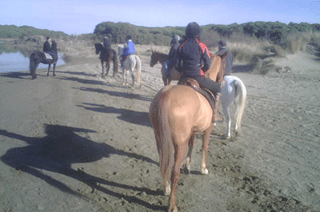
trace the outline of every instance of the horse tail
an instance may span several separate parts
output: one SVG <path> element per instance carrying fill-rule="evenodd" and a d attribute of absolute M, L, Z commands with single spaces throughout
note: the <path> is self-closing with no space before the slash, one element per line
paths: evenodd
<path fill-rule="evenodd" d="M 30 55 L 30 59 L 29 66 L 30 74 L 33 75 L 37 67 L 37 57 L 35 53 L 33 53 Z"/>
<path fill-rule="evenodd" d="M 247 95 L 247 91 L 245 86 L 243 82 L 238 78 L 237 79 L 234 84 L 236 89 L 236 99 L 238 96 L 238 102 L 239 100 L 238 107 L 236 113 L 236 124 L 238 127 L 239 132 L 241 129 L 241 121 L 243 114 L 246 102 Z"/>
<path fill-rule="evenodd" d="M 142 83 L 141 82 L 141 62 L 140 58 L 136 55 L 135 54 L 136 63 L 137 77 L 138 84 Z"/>
<path fill-rule="evenodd" d="M 157 143 L 158 150 L 159 154 L 159 158 L 160 168 L 161 174 L 165 182 L 170 181 L 171 171 L 174 163 L 174 159 L 173 155 L 174 153 L 174 149 L 172 139 L 172 132 L 169 123 L 169 105 L 165 94 L 162 94 L 158 105 L 158 118 L 159 140 Z"/>
<path fill-rule="evenodd" d="M 119 66 L 118 61 L 118 57 L 116 51 L 113 50 L 114 53 L 113 58 L 113 69 L 114 73 L 117 72 L 118 72 L 118 68 Z"/>

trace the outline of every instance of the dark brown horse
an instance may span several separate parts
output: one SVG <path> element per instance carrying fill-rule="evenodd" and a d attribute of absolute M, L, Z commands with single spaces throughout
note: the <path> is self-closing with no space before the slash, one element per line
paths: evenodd
<path fill-rule="evenodd" d="M 168 77 L 165 73 L 164 65 L 163 67 L 164 62 L 168 60 L 168 58 L 169 58 L 167 54 L 161 53 L 160 52 L 152 51 L 151 59 L 150 64 L 151 68 L 152 67 L 158 62 L 162 65 L 161 72 L 164 85 L 170 85 L 172 80 L 179 80 L 181 76 L 181 75 L 177 70 L 173 68 L 170 70 L 169 71 L 169 75 Z"/>
<path fill-rule="evenodd" d="M 103 79 L 108 74 L 110 67 L 110 62 L 113 61 L 113 78 L 115 75 L 117 71 L 118 73 L 118 58 L 115 50 L 111 49 L 108 49 L 108 50 L 100 43 L 96 43 L 95 46 L 96 55 L 100 53 L 100 58 L 102 69 L 102 75 Z M 104 61 L 106 64 L 106 74 L 104 71 Z"/>
<path fill-rule="evenodd" d="M 166 86 L 159 91 L 154 98 L 151 103 L 149 111 L 149 115 L 154 131 L 159 157 L 161 174 L 164 180 L 164 187 L 165 195 L 170 195 L 169 204 L 169 211 L 177 211 L 176 200 L 176 194 L 178 181 L 180 177 L 180 168 L 187 153 L 186 164 L 187 171 L 190 171 L 191 154 L 194 144 L 195 133 L 199 132 L 203 132 L 203 136 L 201 174 L 209 174 L 206 165 L 206 161 L 209 145 L 209 137 L 213 129 L 212 116 L 213 118 L 213 110 L 206 98 L 192 88 L 184 85 L 173 85 Z M 206 77 L 218 82 L 223 81 L 224 68 L 225 64 L 223 60 L 225 56 L 212 55 L 211 59 L 212 63 L 211 67 L 206 73 Z M 188 153 L 186 151 L 189 146 Z M 169 181 L 171 178 L 171 186 Z"/>
<path fill-rule="evenodd" d="M 36 74 L 36 70 L 38 66 L 40 63 L 47 64 L 48 64 L 48 68 L 47 75 L 48 77 L 49 75 L 50 68 L 52 63 L 53 65 L 53 76 L 56 76 L 55 71 L 56 64 L 58 60 L 57 44 L 53 39 L 52 44 L 52 46 L 50 52 L 51 52 L 50 56 L 53 58 L 48 59 L 44 53 L 40 51 L 36 51 L 31 54 L 29 59 L 30 59 L 29 65 L 30 73 L 32 77 L 32 79 L 35 79 L 37 77 Z"/>

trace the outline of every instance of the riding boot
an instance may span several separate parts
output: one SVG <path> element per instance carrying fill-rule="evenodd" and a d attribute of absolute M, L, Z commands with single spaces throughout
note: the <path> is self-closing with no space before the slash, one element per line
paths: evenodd
<path fill-rule="evenodd" d="M 220 105 L 221 97 L 221 93 L 216 93 L 215 98 L 214 106 L 213 115 L 213 123 L 222 122 L 223 120 L 223 119 L 220 115 Z"/>

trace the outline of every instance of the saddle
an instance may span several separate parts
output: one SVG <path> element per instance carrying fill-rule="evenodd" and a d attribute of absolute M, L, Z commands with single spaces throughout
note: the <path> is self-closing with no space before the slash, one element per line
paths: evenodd
<path fill-rule="evenodd" d="M 185 79 L 180 79 L 178 83 L 180 85 L 184 85 L 188 86 L 192 88 L 196 91 L 203 95 L 208 101 L 213 110 L 214 108 L 215 97 L 214 95 L 211 91 L 205 88 L 201 88 L 199 84 L 195 79 L 191 78 L 183 78 Z"/>

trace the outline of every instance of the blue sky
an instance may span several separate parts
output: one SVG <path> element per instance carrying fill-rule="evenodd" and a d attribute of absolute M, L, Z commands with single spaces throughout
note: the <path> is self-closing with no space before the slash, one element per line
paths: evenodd
<path fill-rule="evenodd" d="M 156 0 L 158 1 L 150 0 L 93 0 L 89 1 L 81 0 L 55 0 L 51 1 L 43 0 L 1 0 L 0 7 L 0 25 L 14 25 L 18 26 L 27 25 L 42 29 L 47 29 L 77 35 L 85 33 L 92 33 L 97 24 L 108 21 L 115 22 L 125 22 L 140 26 L 153 27 L 176 26 L 185 26 L 190 22 L 195 21 L 201 25 L 212 24 L 220 24 L 227 25 L 233 23 L 239 24 L 254 21 L 277 21 L 288 24 L 290 22 L 298 23 L 302 22 L 315 23 L 320 23 L 320 0 L 225 0 Z"/>

